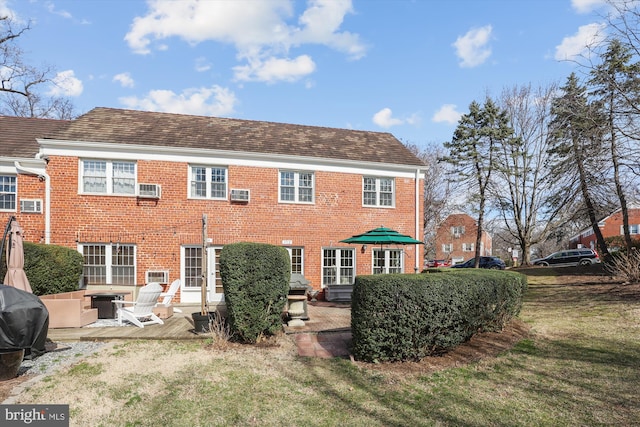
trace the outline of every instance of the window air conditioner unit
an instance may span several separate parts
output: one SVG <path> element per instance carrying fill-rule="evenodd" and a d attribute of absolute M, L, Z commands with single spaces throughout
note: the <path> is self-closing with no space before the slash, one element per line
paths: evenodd
<path fill-rule="evenodd" d="M 231 201 L 240 202 L 249 202 L 250 196 L 250 191 L 247 189 L 231 189 Z"/>
<path fill-rule="evenodd" d="M 169 282 L 169 273 L 170 272 L 166 271 L 157 270 L 159 271 L 152 270 L 150 270 L 146 272 L 146 283 L 157 282 L 163 284 L 168 284 Z"/>
<path fill-rule="evenodd" d="M 161 186 L 158 184 L 150 184 L 138 183 L 138 198 L 146 198 L 159 199 L 161 195 Z"/>
<path fill-rule="evenodd" d="M 20 211 L 24 213 L 42 213 L 42 200 L 38 199 L 22 199 L 20 202 Z"/>

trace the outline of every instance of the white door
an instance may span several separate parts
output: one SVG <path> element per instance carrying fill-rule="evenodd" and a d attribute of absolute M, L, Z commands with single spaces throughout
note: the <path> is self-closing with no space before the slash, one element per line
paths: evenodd
<path fill-rule="evenodd" d="M 200 304 L 202 296 L 202 287 L 201 289 L 203 271 L 202 246 L 183 246 L 181 249 L 181 277 L 182 277 L 180 302 L 190 304 Z M 207 250 L 207 302 L 217 302 L 224 301 L 222 286 L 219 273 L 219 255 L 222 247 L 209 247 Z"/>
<path fill-rule="evenodd" d="M 208 278 L 207 288 L 208 292 L 208 302 L 220 302 L 224 301 L 224 297 L 222 283 L 220 276 L 219 265 L 219 258 L 222 247 L 211 247 L 207 249 L 208 266 L 207 264 Z"/>

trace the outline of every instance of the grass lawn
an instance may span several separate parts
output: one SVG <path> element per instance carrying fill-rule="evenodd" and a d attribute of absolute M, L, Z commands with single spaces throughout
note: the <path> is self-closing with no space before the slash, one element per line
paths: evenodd
<path fill-rule="evenodd" d="M 528 271 L 530 286 L 520 318 L 531 327 L 531 335 L 499 356 L 485 358 L 473 363 L 428 373 L 372 366 L 343 359 L 310 359 L 297 357 L 293 343 L 288 337 L 281 337 L 278 347 L 162 342 L 132 342 L 115 345 L 71 368 L 44 379 L 22 393 L 18 403 L 70 403 L 71 425 L 86 426 L 305 426 L 561 426 L 640 425 L 640 286 L 621 287 L 601 277 L 555 275 L 551 268 Z"/>

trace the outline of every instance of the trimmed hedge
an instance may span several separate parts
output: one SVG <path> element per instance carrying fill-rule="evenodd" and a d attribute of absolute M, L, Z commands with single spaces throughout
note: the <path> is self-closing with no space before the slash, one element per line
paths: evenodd
<path fill-rule="evenodd" d="M 526 276 L 512 272 L 473 269 L 469 270 L 439 272 L 435 274 L 404 274 L 357 276 L 352 295 L 351 325 L 353 338 L 353 353 L 357 360 L 371 362 L 419 360 L 427 356 L 438 354 L 469 340 L 478 331 L 500 331 L 511 318 L 518 315 L 522 306 L 522 299 L 527 288 Z"/>
<path fill-rule="evenodd" d="M 37 244 L 28 242 L 24 242 L 24 269 L 34 294 L 39 295 L 53 294 L 77 290 L 79 286 L 79 282 L 82 275 L 84 260 L 82 255 L 76 250 L 61 246 L 53 245 Z"/>
<path fill-rule="evenodd" d="M 282 247 L 266 244 L 244 242 L 225 245 L 220 253 L 220 271 L 225 297 L 230 328 L 232 333 L 242 341 L 254 344 L 262 335 L 273 335 L 277 332 L 282 330 L 282 312 L 287 301 L 287 295 L 289 291 L 290 273 L 290 260 L 287 250 Z"/>

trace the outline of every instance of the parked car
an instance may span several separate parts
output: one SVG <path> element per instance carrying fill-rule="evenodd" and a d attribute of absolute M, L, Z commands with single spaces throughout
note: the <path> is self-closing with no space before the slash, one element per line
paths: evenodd
<path fill-rule="evenodd" d="M 487 269 L 498 269 L 502 270 L 506 268 L 504 261 L 497 257 L 489 256 L 481 256 L 480 258 L 479 267 Z M 471 258 L 463 263 L 453 265 L 452 268 L 474 268 L 475 262 L 475 258 Z"/>
<path fill-rule="evenodd" d="M 446 267 L 450 266 L 450 262 L 446 260 L 442 259 L 438 259 L 440 260 L 429 260 L 427 263 L 427 267 L 431 268 Z"/>
<path fill-rule="evenodd" d="M 556 252 L 544 258 L 536 259 L 531 262 L 535 265 L 544 266 L 566 266 L 589 265 L 601 262 L 598 255 L 593 249 L 575 249 L 573 250 L 567 250 Z"/>

